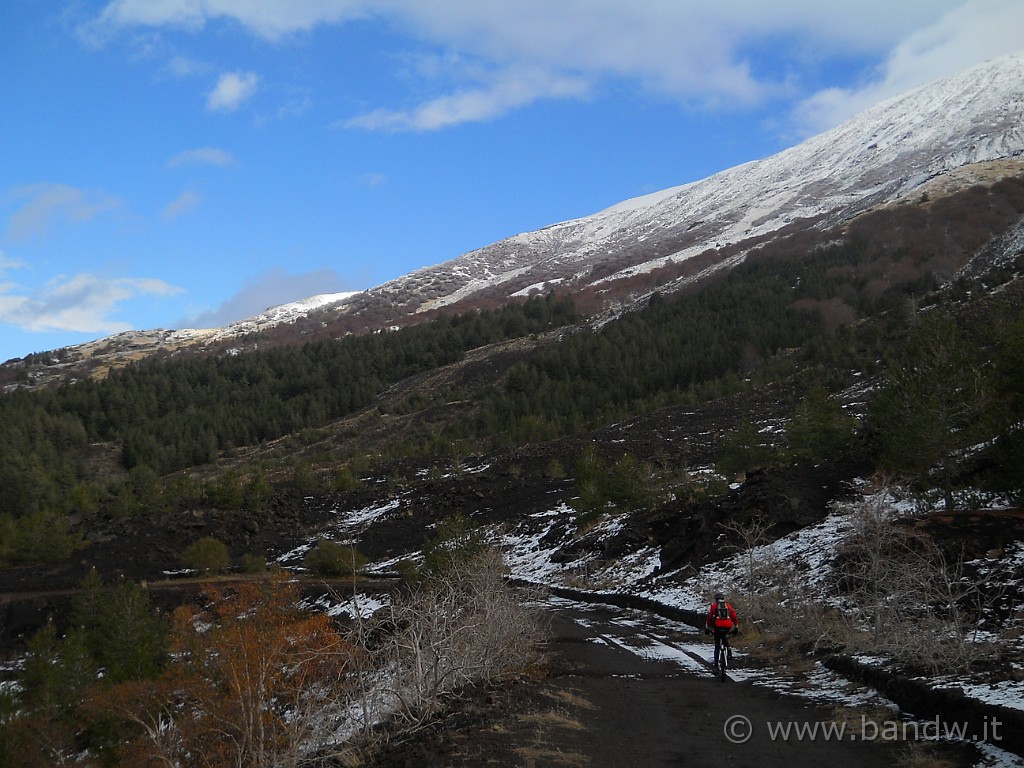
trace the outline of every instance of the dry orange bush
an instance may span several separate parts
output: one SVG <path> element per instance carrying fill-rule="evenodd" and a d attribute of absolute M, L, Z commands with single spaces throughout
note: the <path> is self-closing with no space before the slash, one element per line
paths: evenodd
<path fill-rule="evenodd" d="M 98 694 L 91 708 L 126 719 L 135 729 L 122 754 L 122 764 L 205 768 L 283 766 L 298 765 L 303 752 L 322 740 L 350 684 L 345 673 L 357 652 L 323 614 L 306 613 L 296 608 L 300 598 L 297 585 L 279 575 L 263 581 L 244 583 L 229 590 L 208 589 L 203 609 L 183 605 L 174 612 L 172 632 L 172 662 L 157 681 L 123 684 Z"/>

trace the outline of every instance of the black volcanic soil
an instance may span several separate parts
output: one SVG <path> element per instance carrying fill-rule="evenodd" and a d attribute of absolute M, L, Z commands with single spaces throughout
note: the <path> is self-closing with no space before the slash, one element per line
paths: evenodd
<path fill-rule="evenodd" d="M 93 567 L 108 584 L 118 578 L 150 583 L 174 581 L 182 551 L 199 538 L 212 535 L 226 544 L 233 559 L 248 553 L 263 555 L 269 562 L 318 535 L 335 518 L 337 509 L 359 510 L 401 496 L 403 513 L 380 520 L 361 535 L 357 546 L 373 561 L 417 551 L 433 525 L 458 512 L 480 523 L 513 523 L 573 498 L 572 477 L 550 477 L 548 469 L 554 459 L 570 473 L 584 446 L 595 445 L 609 463 L 628 453 L 659 468 L 672 469 L 710 463 L 723 431 L 754 414 L 764 423 L 790 412 L 797 393 L 787 387 L 776 387 L 714 402 L 699 409 L 671 408 L 580 436 L 516 448 L 500 455 L 462 458 L 463 466 L 488 466 L 485 471 L 452 472 L 453 459 L 393 460 L 378 463 L 356 490 L 343 494 L 301 494 L 283 487 L 263 509 L 232 512 L 203 508 L 113 520 L 82 520 L 79 529 L 90 543 L 65 561 L 0 570 L 0 650 L 16 647 L 49 616 L 59 616 L 67 594 L 77 588 Z M 600 542 L 601 556 L 612 560 L 640 546 L 660 545 L 663 568 L 670 569 L 703 562 L 715 554 L 711 545 L 722 535 L 722 523 L 758 515 L 770 518 L 779 536 L 824 518 L 829 502 L 848 494 L 851 481 L 871 469 L 863 462 L 852 461 L 752 472 L 739 487 L 723 497 L 692 503 L 676 502 L 635 514 L 613 539 Z M 994 513 L 978 512 L 934 516 L 925 523 L 930 534 L 949 542 L 951 553 L 979 557 L 1024 536 L 1024 518 L 1019 511 Z M 170 601 L 174 583 L 162 586 Z"/>
<path fill-rule="evenodd" d="M 302 494 L 288 489 L 285 479 L 265 508 L 227 512 L 206 507 L 110 520 L 93 518 L 81 520 L 78 529 L 90 543 L 65 561 L 0 570 L 0 595 L 74 589 L 92 567 L 107 581 L 121 576 L 135 581 L 163 579 L 166 572 L 180 570 L 179 557 L 188 545 L 204 536 L 214 536 L 226 544 L 233 558 L 246 553 L 264 554 L 269 561 L 320 532 L 338 509 L 358 509 L 402 496 L 407 513 L 372 528 L 360 539 L 359 548 L 372 559 L 418 550 L 430 525 L 458 511 L 482 523 L 514 521 L 573 495 L 572 478 L 551 478 L 546 470 L 554 459 L 570 474 L 585 445 L 594 444 L 610 463 L 627 453 L 661 467 L 677 468 L 711 461 L 718 436 L 743 418 L 757 413 L 760 419 L 778 418 L 789 411 L 796 394 L 782 387 L 712 403 L 698 410 L 674 407 L 585 435 L 511 449 L 499 455 L 462 458 L 464 466 L 488 464 L 488 471 L 452 473 L 453 460 L 444 458 L 379 461 L 372 466 L 369 477 L 356 490 L 343 494 Z M 823 501 L 817 477 L 779 478 L 773 491 L 763 482 L 756 496 L 769 507 L 790 508 L 795 486 L 803 485 L 811 499 L 807 511 L 814 518 Z M 693 512 L 678 508 L 655 511 L 640 522 L 644 535 L 674 536 L 672 522 Z M 364 435 L 385 419 L 363 416 L 337 429 Z M 280 448 L 267 461 L 289 461 L 298 451 Z M 400 426 L 385 426 L 378 442 Z M 647 528 L 661 526 L 662 532 L 654 535 Z"/>

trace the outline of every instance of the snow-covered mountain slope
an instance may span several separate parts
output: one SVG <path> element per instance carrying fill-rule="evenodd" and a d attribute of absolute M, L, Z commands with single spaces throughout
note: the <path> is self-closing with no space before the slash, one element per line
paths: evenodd
<path fill-rule="evenodd" d="M 374 290 L 380 294 L 401 294 L 414 284 L 419 295 L 432 294 L 417 307 L 422 311 L 454 303 L 480 290 L 500 286 L 504 295 L 515 296 L 546 285 L 573 288 L 600 282 L 606 283 L 687 259 L 706 251 L 755 240 L 800 220 L 835 226 L 866 210 L 908 196 L 933 179 L 974 164 L 1024 156 L 1024 55 L 1021 51 L 884 101 L 833 129 L 773 156 L 726 170 L 704 180 L 626 201 L 590 216 L 511 237 L 438 266 L 424 269 Z M 615 265 L 595 280 L 591 275 L 606 261 Z M 1006 171 L 1020 172 L 1020 165 L 1013 164 Z"/>
<path fill-rule="evenodd" d="M 191 349 L 239 338 L 284 324 L 298 321 L 324 306 L 335 305 L 353 296 L 356 291 L 317 295 L 295 302 L 269 308 L 260 314 L 224 327 L 168 330 L 162 329 L 126 331 L 54 352 L 41 363 L 36 363 L 29 375 L 30 383 L 41 384 L 85 369 L 102 374 L 106 371 L 143 359 L 158 351 L 170 353 L 183 349 Z M 0 368 L 18 367 L 21 361 L 9 361 Z"/>
<path fill-rule="evenodd" d="M 598 296 L 604 308 L 642 297 L 653 288 L 636 287 L 629 279 L 669 266 L 675 271 L 659 289 L 663 291 L 741 262 L 750 249 L 799 226 L 833 231 L 863 212 L 898 201 L 946 194 L 950 187 L 1024 174 L 1024 49 L 880 103 L 835 128 L 773 156 L 725 170 L 706 179 L 627 200 L 589 216 L 510 237 L 435 266 L 427 267 L 363 292 L 318 296 L 277 307 L 222 329 L 129 332 L 61 352 L 62 367 L 103 355 L 139 357 L 151 352 L 226 343 L 246 335 L 289 324 L 332 329 L 331 336 L 402 325 L 419 312 L 502 304 L 510 299 L 553 288 Z"/>
<path fill-rule="evenodd" d="M 298 301 L 269 308 L 260 314 L 231 324 L 225 329 L 217 329 L 223 332 L 219 337 L 228 337 L 248 333 L 254 333 L 279 324 L 292 322 L 326 306 L 335 305 L 348 299 L 359 292 L 346 292 L 315 295 Z"/>

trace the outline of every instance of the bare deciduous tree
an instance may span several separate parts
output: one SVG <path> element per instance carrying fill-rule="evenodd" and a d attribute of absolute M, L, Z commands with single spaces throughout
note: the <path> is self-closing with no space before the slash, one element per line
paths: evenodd
<path fill-rule="evenodd" d="M 390 691 L 398 702 L 396 715 L 414 728 L 435 713 L 442 696 L 470 683 L 489 680 L 525 666 L 534 656 L 540 635 L 540 626 L 533 612 L 505 583 L 505 566 L 500 554 L 489 549 L 431 578 L 428 584 L 394 602 L 387 614 L 387 622 L 396 628 L 385 646 L 386 668 L 391 678 Z"/>
<path fill-rule="evenodd" d="M 925 667 L 934 672 L 968 668 L 983 649 L 970 638 L 974 623 L 972 607 L 977 605 L 981 594 L 979 582 L 965 576 L 962 559 L 951 564 L 932 538 L 900 516 L 885 494 L 851 505 L 853 527 L 840 549 L 839 584 L 853 615 L 868 630 L 871 648 L 903 662 Z"/>
<path fill-rule="evenodd" d="M 761 575 L 775 570 L 775 564 L 768 554 L 758 549 L 769 542 L 768 533 L 772 526 L 771 521 L 761 513 L 743 521 L 733 520 L 721 526 L 726 534 L 736 539 L 740 542 L 741 551 L 745 553 L 746 565 L 746 589 L 748 596 L 757 593 L 757 584 Z"/>

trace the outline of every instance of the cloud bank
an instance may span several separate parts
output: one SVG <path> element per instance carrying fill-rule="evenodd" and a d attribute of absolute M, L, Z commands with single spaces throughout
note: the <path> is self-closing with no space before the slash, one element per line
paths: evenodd
<path fill-rule="evenodd" d="M 932 24 L 914 31 L 896 44 L 888 54 L 872 80 L 856 88 L 830 88 L 816 93 L 799 103 L 794 111 L 796 124 L 804 128 L 803 133 L 813 134 L 827 129 L 880 101 L 962 70 L 982 61 L 1024 49 L 1021 32 L 1024 28 L 1024 4 L 1013 0 L 970 0 L 945 13 Z"/>
<path fill-rule="evenodd" d="M 148 278 L 124 278 L 108 279 L 85 273 L 55 277 L 37 291 L 26 291 L 16 284 L 2 279 L 7 270 L 25 267 L 18 262 L 4 258 L 0 253 L 0 323 L 12 325 L 22 330 L 35 332 L 66 331 L 96 334 L 108 334 L 132 329 L 130 324 L 114 319 L 114 315 L 123 302 L 144 296 L 168 296 L 178 294 L 183 290 L 158 279 Z"/>
<path fill-rule="evenodd" d="M 299 37 L 315 28 L 365 19 L 381 23 L 431 49 L 453 54 L 470 65 L 437 80 L 437 93 L 411 105 L 381 105 L 338 123 L 351 128 L 387 131 L 426 131 L 493 119 L 541 100 L 585 98 L 622 81 L 656 96 L 712 108 L 743 108 L 782 98 L 795 102 L 794 116 L 805 134 L 824 129 L 880 99 L 961 69 L 975 62 L 1020 48 L 1019 30 L 1024 28 L 1024 4 L 1015 0 L 863 0 L 854 7 L 803 0 L 774 3 L 752 0 L 713 4 L 692 0 L 489 0 L 112 0 L 89 26 L 107 36 L 134 27 L 181 29 L 199 33 L 215 22 L 230 21 L 263 41 L 280 42 Z M 851 87 L 807 93 L 792 73 L 808 63 L 857 56 L 875 57 L 884 63 L 864 82 Z M 233 110 L 254 93 L 259 81 L 253 73 L 225 74 L 208 97 L 209 110 Z"/>

